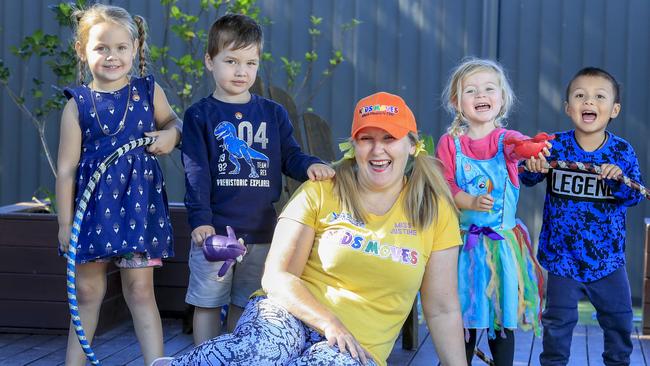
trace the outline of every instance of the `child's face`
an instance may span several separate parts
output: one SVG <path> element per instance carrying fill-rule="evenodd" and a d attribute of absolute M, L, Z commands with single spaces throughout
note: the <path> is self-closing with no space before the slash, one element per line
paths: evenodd
<path fill-rule="evenodd" d="M 214 96 L 218 99 L 227 102 L 243 103 L 249 101 L 250 95 L 249 90 L 255 81 L 259 65 L 259 49 L 257 45 L 251 45 L 245 48 L 234 50 L 230 47 L 227 47 L 212 58 L 206 53 L 205 64 L 208 70 L 212 73 L 216 86 Z"/>
<path fill-rule="evenodd" d="M 120 25 L 108 22 L 104 22 L 93 25 L 90 29 L 88 40 L 84 50 L 81 49 L 81 45 L 77 43 L 76 48 L 81 59 L 87 61 L 91 73 L 93 77 L 93 88 L 105 90 L 114 90 L 123 86 L 132 67 L 137 48 L 137 42 L 132 39 L 130 34 L 127 29 Z"/>
<path fill-rule="evenodd" d="M 620 104 L 615 102 L 615 96 L 613 87 L 610 81 L 600 76 L 580 76 L 571 83 L 568 99 L 565 103 L 565 112 L 572 120 L 576 129 L 584 133 L 599 133 L 605 130 L 610 119 L 616 117 L 620 111 Z"/>
<path fill-rule="evenodd" d="M 458 96 L 460 100 L 461 111 L 468 122 L 470 127 L 484 125 L 493 123 L 501 110 L 504 101 L 498 76 L 495 72 L 489 71 L 479 71 L 463 79 L 461 88 L 458 92 Z"/>

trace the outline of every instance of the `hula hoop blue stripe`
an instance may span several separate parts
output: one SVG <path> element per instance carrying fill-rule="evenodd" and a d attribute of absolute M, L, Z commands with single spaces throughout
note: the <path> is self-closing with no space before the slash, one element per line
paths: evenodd
<path fill-rule="evenodd" d="M 101 162 L 93 174 L 82 195 L 75 214 L 73 224 L 70 241 L 67 254 L 67 287 L 68 301 L 72 324 L 80 344 L 89 361 L 94 365 L 101 365 L 92 349 L 86 337 L 79 314 L 76 292 L 76 259 L 78 239 L 80 232 L 80 226 L 87 208 L 87 204 L 100 178 L 107 168 L 119 159 L 122 155 L 131 150 L 138 147 L 150 145 L 156 140 L 152 137 L 144 137 L 132 141 L 120 147 Z"/>

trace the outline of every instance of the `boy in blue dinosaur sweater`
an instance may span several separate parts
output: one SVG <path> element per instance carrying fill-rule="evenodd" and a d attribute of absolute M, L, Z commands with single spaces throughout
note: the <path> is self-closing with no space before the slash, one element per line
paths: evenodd
<path fill-rule="evenodd" d="M 631 351 L 632 310 L 630 288 L 625 268 L 625 223 L 626 209 L 640 202 L 643 198 L 641 194 L 615 179 L 622 174 L 641 183 L 641 177 L 637 157 L 628 142 L 606 130 L 609 122 L 618 116 L 621 108 L 619 86 L 613 76 L 599 68 L 588 67 L 579 71 L 570 82 L 566 92 L 565 111 L 574 124 L 574 130 L 557 133 L 548 160 L 562 160 L 596 164 L 602 167 L 601 175 L 558 169 L 544 169 L 545 158 L 540 155 L 538 160 L 532 159 L 526 162 L 529 172 L 520 173 L 522 184 L 532 186 L 547 178 L 547 187 L 538 255 L 539 262 L 548 272 L 546 305 L 542 315 L 543 333 L 543 350 L 540 356 L 540 365 L 566 365 L 569 361 L 572 331 L 578 320 L 578 302 L 584 294 L 595 307 L 598 321 L 604 333 L 604 345 L 603 360 L 605 365 L 629 365 Z"/>
<path fill-rule="evenodd" d="M 195 306 L 193 324 L 195 345 L 219 335 L 221 329 L 220 312 L 222 306 L 230 303 L 229 325 L 233 325 L 239 317 L 251 293 L 260 288 L 263 266 L 276 223 L 276 214 L 273 204 L 280 198 L 283 173 L 299 181 L 327 179 L 333 177 L 334 171 L 317 158 L 303 153 L 293 136 L 293 129 L 286 110 L 279 104 L 248 92 L 256 78 L 262 47 L 262 29 L 254 20 L 244 15 L 230 14 L 217 19 L 210 28 L 205 64 L 216 84 L 214 92 L 191 106 L 185 113 L 182 155 L 186 178 L 185 204 L 187 208 L 193 243 L 189 258 L 190 278 L 185 302 Z M 225 225 L 231 226 L 248 245 L 248 253 L 242 262 L 221 279 L 217 275 L 222 263 L 207 262 L 203 255 L 201 246 L 205 238 L 216 233 L 225 235 Z"/>

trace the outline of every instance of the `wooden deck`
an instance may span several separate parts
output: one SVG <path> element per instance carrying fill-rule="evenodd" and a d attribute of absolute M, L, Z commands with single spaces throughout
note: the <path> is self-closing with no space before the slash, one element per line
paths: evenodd
<path fill-rule="evenodd" d="M 66 336 L 14 334 L 0 334 L 0 365 L 41 365 L 46 366 L 63 365 L 66 342 Z M 125 322 L 96 338 L 93 345 L 95 353 L 100 356 L 102 365 L 144 365 L 130 321 Z M 574 332 L 570 365 L 602 365 L 601 355 L 603 347 L 602 332 L 599 327 L 592 325 L 578 325 Z M 389 360 L 389 365 L 400 366 L 426 366 L 436 365 L 438 360 L 430 338 L 425 326 L 420 325 L 419 347 L 413 351 L 402 350 L 400 338 Z M 192 348 L 192 336 L 181 332 L 181 321 L 177 319 L 163 319 L 166 355 L 177 355 Z M 532 332 L 518 332 L 516 340 L 516 352 L 514 365 L 528 365 L 532 347 L 532 354 L 530 365 L 539 365 L 538 356 L 541 350 L 540 338 L 532 341 Z M 650 340 L 633 334 L 634 349 L 631 365 L 647 365 L 646 360 L 650 354 Z M 484 335 L 479 348 L 488 355 L 489 349 Z M 475 357 L 472 365 L 486 365 Z M 639 330 L 639 324 L 635 322 L 635 328 Z"/>

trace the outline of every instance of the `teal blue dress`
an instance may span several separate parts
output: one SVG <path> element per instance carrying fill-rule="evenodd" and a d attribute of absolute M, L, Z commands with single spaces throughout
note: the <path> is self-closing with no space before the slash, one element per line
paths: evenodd
<path fill-rule="evenodd" d="M 541 305 L 542 277 L 539 265 L 535 259 L 527 228 L 515 217 L 519 192 L 519 188 L 514 185 L 509 178 L 503 147 L 504 133 L 499 137 L 498 150 L 492 158 L 483 160 L 475 159 L 464 155 L 458 138 L 454 139 L 456 150 L 456 164 L 455 179 L 458 186 L 467 193 L 473 195 L 490 194 L 494 199 L 494 206 L 490 212 L 462 210 L 459 218 L 464 244 L 459 255 L 458 270 L 459 297 L 463 316 L 464 327 L 468 329 L 488 329 L 488 335 L 493 338 L 500 329 L 534 329 L 538 335 Z"/>

